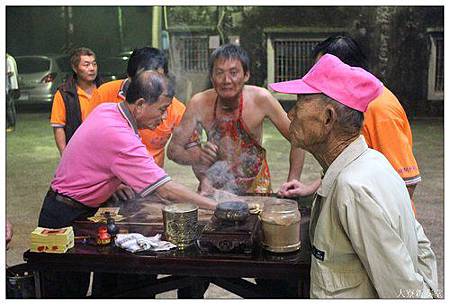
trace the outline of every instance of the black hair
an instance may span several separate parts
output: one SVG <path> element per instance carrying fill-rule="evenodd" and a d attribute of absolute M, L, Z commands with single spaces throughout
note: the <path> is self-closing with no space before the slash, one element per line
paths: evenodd
<path fill-rule="evenodd" d="M 235 44 L 230 43 L 221 46 L 213 51 L 209 59 L 209 74 L 211 78 L 212 76 L 213 69 L 216 60 L 221 59 L 238 59 L 241 63 L 245 75 L 249 71 L 250 63 L 250 59 L 247 52 L 241 47 Z"/>
<path fill-rule="evenodd" d="M 156 70 L 162 67 L 166 75 L 168 72 L 168 61 L 163 51 L 152 47 L 142 47 L 144 48 L 134 49 L 128 61 L 127 72 L 128 76 L 132 78 L 136 75 L 139 70 Z"/>
<path fill-rule="evenodd" d="M 142 98 L 148 103 L 155 103 L 159 98 L 166 88 L 168 97 L 173 97 L 174 93 L 174 83 L 170 79 L 163 75 L 155 71 L 142 71 L 140 70 L 132 79 L 128 88 L 126 96 L 126 99 L 129 104 L 134 104 L 138 99 Z"/>
<path fill-rule="evenodd" d="M 339 58 L 343 62 L 351 66 L 355 67 L 359 67 L 364 69 L 368 72 L 368 63 L 367 59 L 362 50 L 356 41 L 352 38 L 348 36 L 332 36 L 321 42 L 316 45 L 313 50 L 313 55 L 315 60 L 318 55 L 331 54 Z"/>

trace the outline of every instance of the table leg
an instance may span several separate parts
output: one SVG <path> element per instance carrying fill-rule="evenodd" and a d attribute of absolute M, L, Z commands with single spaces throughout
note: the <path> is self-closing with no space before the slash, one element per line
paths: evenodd
<path fill-rule="evenodd" d="M 303 278 L 299 279 L 297 287 L 298 287 L 297 294 L 299 298 L 310 298 L 310 277 L 309 273 Z"/>
<path fill-rule="evenodd" d="M 42 297 L 42 289 L 41 285 L 40 272 L 38 271 L 33 271 L 34 280 L 35 286 L 35 295 L 37 299 L 43 298 Z"/>
<path fill-rule="evenodd" d="M 200 299 L 204 298 L 204 294 L 208 288 L 209 284 L 209 280 L 208 280 L 204 278 L 195 277 L 191 277 L 190 280 L 191 284 L 188 286 L 184 288 L 179 288 L 177 291 L 177 297 L 180 299 Z"/>

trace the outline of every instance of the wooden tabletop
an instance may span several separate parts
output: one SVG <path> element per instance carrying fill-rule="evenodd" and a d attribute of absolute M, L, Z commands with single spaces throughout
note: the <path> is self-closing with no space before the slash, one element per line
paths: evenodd
<path fill-rule="evenodd" d="M 296 274 L 295 270 L 302 271 L 309 270 L 310 262 L 310 249 L 307 240 L 307 226 L 310 218 L 305 215 L 302 218 L 301 232 L 302 244 L 300 250 L 292 253 L 282 254 L 277 254 L 264 250 L 258 244 L 252 254 L 236 254 L 202 251 L 195 244 L 183 251 L 175 250 L 158 252 L 148 251 L 133 254 L 111 244 L 106 246 L 97 246 L 95 239 L 98 225 L 87 221 L 74 223 L 75 236 L 92 236 L 84 244 L 82 240 L 76 240 L 75 247 L 62 254 L 24 252 L 24 259 L 35 268 L 40 270 L 51 269 L 87 271 L 105 271 L 131 273 L 139 273 L 170 274 L 227 277 L 247 277 L 284 278 L 290 274 Z M 163 233 L 162 224 L 142 225 L 123 225 L 119 223 L 119 229 L 135 233 L 140 233 L 146 236 L 152 236 L 158 233 Z"/>
<path fill-rule="evenodd" d="M 257 244 L 252 254 L 222 253 L 202 250 L 194 245 L 182 251 L 178 249 L 160 252 L 146 251 L 132 254 L 112 244 L 105 246 L 97 246 L 95 238 L 99 224 L 86 221 L 76 222 L 74 226 L 75 236 L 92 236 L 86 241 L 76 240 L 75 247 L 62 254 L 36 253 L 28 251 L 24 253 L 24 259 L 30 266 L 32 270 L 43 271 L 47 270 L 70 271 L 85 271 L 123 273 L 158 274 L 168 274 L 178 276 L 218 278 L 252 278 L 281 279 L 297 281 L 309 280 L 310 260 L 311 254 L 308 235 L 308 229 L 310 214 L 310 208 L 301 207 L 301 249 L 295 252 L 283 254 L 275 254 L 263 249 Z M 163 233 L 163 223 L 141 224 L 133 221 L 126 223 L 117 223 L 121 231 L 126 231 L 130 233 L 140 233 L 146 236 L 152 236 L 158 233 Z M 206 221 L 199 221 L 204 225 Z"/>

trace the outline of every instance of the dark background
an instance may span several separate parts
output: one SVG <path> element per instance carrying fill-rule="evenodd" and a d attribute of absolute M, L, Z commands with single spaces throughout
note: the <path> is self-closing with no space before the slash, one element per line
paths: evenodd
<path fill-rule="evenodd" d="M 200 7 L 187 6 L 167 7 L 165 30 L 171 35 L 171 48 L 175 32 L 171 29 L 183 27 L 185 32 L 205 33 L 209 35 L 220 34 L 224 42 L 229 35 L 238 35 L 242 46 L 249 52 L 252 60 L 250 83 L 262 86 L 267 85 L 267 27 L 282 32 L 292 32 L 292 28 L 301 28 L 303 37 L 306 32 L 326 31 L 333 28 L 345 28 L 345 33 L 355 38 L 360 44 L 369 58 L 370 70 L 382 80 L 397 96 L 405 108 L 409 116 L 443 116 L 443 100 L 431 101 L 427 98 L 431 37 L 437 31 L 439 35 L 443 35 L 444 19 L 444 6 L 395 6 L 382 7 L 370 6 L 310 7 L 290 6 L 270 7 L 265 6 L 227 7 L 204 6 Z M 65 53 L 74 47 L 85 46 L 94 50 L 98 57 L 117 56 L 121 51 L 152 44 L 152 7 L 141 7 L 126 6 L 122 7 L 122 30 L 123 36 L 121 40 L 117 6 L 71 6 L 71 19 L 68 7 L 36 6 L 6 6 L 6 51 L 14 56 L 31 54 L 54 53 Z M 189 74 L 188 78 L 199 78 L 194 84 L 202 84 L 193 88 L 193 93 L 204 89 L 208 84 L 205 72 L 195 76 Z M 180 88 L 187 87 L 183 82 L 183 71 L 176 70 Z M 216 28 L 221 11 L 224 15 L 221 32 Z M 190 90 L 185 96 L 181 94 L 182 99 L 188 100 L 191 94 Z M 70 32 L 70 18 L 74 28 Z M 178 60 L 172 56 L 173 64 Z"/>

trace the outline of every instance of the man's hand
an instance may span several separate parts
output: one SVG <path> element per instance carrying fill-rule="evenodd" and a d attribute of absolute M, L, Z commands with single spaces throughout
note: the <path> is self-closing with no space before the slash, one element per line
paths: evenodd
<path fill-rule="evenodd" d="M 207 178 L 205 178 L 200 181 L 198 189 L 198 193 L 203 196 L 209 196 L 213 195 L 216 191 L 216 189 L 212 186 Z"/>
<path fill-rule="evenodd" d="M 127 200 L 135 198 L 135 194 L 133 190 L 128 186 L 124 184 L 120 184 L 116 191 L 112 194 L 112 197 L 115 203 L 121 200 Z"/>
<path fill-rule="evenodd" d="M 217 161 L 218 157 L 218 150 L 219 150 L 218 146 L 210 142 L 207 142 L 202 146 L 199 158 L 200 164 L 204 166 L 209 167 Z"/>
<path fill-rule="evenodd" d="M 413 200 L 413 196 L 415 189 L 417 185 L 418 184 L 414 184 L 412 185 L 407 185 L 408 192 L 411 200 Z"/>
<path fill-rule="evenodd" d="M 283 184 L 278 192 L 279 197 L 280 196 L 287 197 L 296 197 L 300 196 L 301 197 L 308 196 L 315 193 L 319 187 L 321 183 L 321 182 L 320 178 L 310 184 L 304 184 L 299 181 L 294 179 L 294 180 L 287 182 Z"/>

